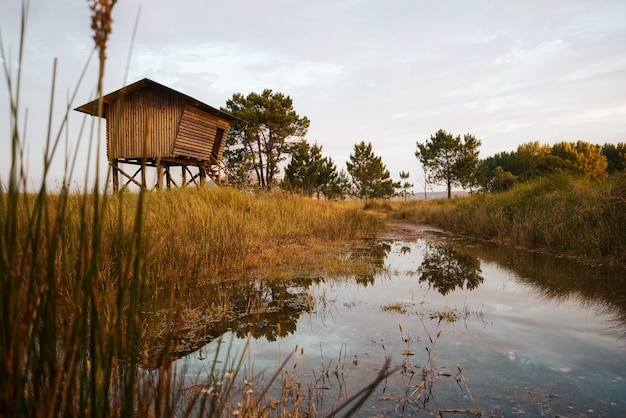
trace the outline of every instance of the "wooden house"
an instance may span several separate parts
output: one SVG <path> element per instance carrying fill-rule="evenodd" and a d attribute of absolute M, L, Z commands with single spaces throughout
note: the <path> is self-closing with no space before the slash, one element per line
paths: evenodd
<path fill-rule="evenodd" d="M 222 158 L 230 123 L 235 117 L 149 79 L 144 79 L 103 96 L 103 108 L 101 116 L 106 119 L 106 145 L 107 157 L 112 170 L 113 189 L 118 191 L 120 174 L 126 178 L 125 186 L 132 182 L 140 187 L 147 188 L 146 168 L 156 167 L 156 181 L 155 188 L 162 189 L 164 179 L 168 188 L 174 185 L 202 184 L 210 178 L 217 183 L 227 182 L 228 178 Z M 74 109 L 98 117 L 98 99 Z M 175 179 L 171 170 L 175 167 L 181 167 L 181 176 Z M 124 169 L 126 165 L 134 165 L 136 171 L 132 175 Z"/>

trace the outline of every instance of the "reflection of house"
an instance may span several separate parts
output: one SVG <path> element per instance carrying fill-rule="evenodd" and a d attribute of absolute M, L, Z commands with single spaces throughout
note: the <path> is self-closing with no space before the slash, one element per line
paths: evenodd
<path fill-rule="evenodd" d="M 104 96 L 101 116 L 106 119 L 107 156 L 112 168 L 113 190 L 119 190 L 119 173 L 127 178 L 126 185 L 131 182 L 146 189 L 146 167 L 156 167 L 156 188 L 161 190 L 164 178 L 168 187 L 177 184 L 171 173 L 171 167 L 181 167 L 182 179 L 180 185 L 204 183 L 208 177 L 219 183 L 227 179 L 227 175 L 223 171 L 222 156 L 230 124 L 235 117 L 160 84 L 148 79 L 143 79 Z M 98 99 L 74 109 L 98 117 Z M 122 168 L 121 164 L 140 166 L 132 176 Z M 140 180 L 135 179 L 141 173 Z"/>

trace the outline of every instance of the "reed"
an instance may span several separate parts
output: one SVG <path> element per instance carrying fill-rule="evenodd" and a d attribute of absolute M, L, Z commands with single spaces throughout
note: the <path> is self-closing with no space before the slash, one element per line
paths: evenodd
<path fill-rule="evenodd" d="M 484 413 L 473 396 L 460 364 L 456 364 L 457 374 L 451 373 L 448 368 L 436 364 L 434 353 L 438 341 L 442 334 L 442 329 L 438 328 L 434 337 L 422 321 L 428 342 L 425 348 L 426 356 L 421 366 L 412 359 L 418 354 L 412 349 L 411 345 L 420 339 L 405 334 L 402 324 L 398 323 L 402 345 L 402 356 L 404 360 L 399 372 L 403 376 L 404 384 L 404 393 L 400 392 L 381 396 L 380 401 L 392 401 L 396 403 L 396 411 L 410 414 L 420 412 L 430 413 L 436 416 L 444 416 L 444 414 L 462 414 L 466 416 L 483 417 Z M 451 379 L 463 394 L 464 402 L 471 401 L 472 407 L 443 408 L 438 405 L 436 392 L 441 393 L 443 384 L 448 383 L 448 391 L 455 387 L 449 384 Z M 384 351 L 384 344 L 381 345 Z"/>

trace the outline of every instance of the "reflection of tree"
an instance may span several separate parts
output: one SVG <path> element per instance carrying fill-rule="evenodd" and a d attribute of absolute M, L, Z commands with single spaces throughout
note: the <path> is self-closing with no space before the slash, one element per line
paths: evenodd
<path fill-rule="evenodd" d="M 378 268 L 382 269 L 384 266 L 385 259 L 391 248 L 391 244 L 388 242 L 377 242 L 372 245 L 364 247 L 358 247 L 354 249 L 350 256 L 351 259 L 360 259 L 372 264 Z M 357 283 L 364 286 L 367 286 L 374 283 L 374 275 L 369 274 L 367 275 L 360 275 L 355 278 Z"/>
<path fill-rule="evenodd" d="M 178 288 L 154 290 L 151 294 L 157 295 L 151 302 L 152 308 L 147 311 L 163 310 L 162 306 L 170 306 L 171 314 L 185 311 L 184 320 L 163 323 L 152 320 L 154 330 L 149 331 L 155 340 L 155 357 L 159 355 L 167 342 L 163 340 L 164 330 L 170 328 L 175 347 L 169 347 L 172 358 L 179 357 L 194 351 L 226 332 L 231 331 L 239 338 L 247 338 L 250 334 L 254 339 L 264 338 L 271 342 L 295 332 L 299 316 L 310 309 L 306 295 L 309 286 L 324 280 L 320 278 L 302 277 L 287 281 L 281 280 L 245 280 L 198 282 L 185 282 L 183 288 Z M 385 259 L 391 248 L 390 242 L 368 241 L 365 245 L 354 248 L 350 256 L 351 260 L 361 260 L 380 271 L 384 266 Z M 366 287 L 374 283 L 374 274 L 364 274 L 355 276 L 356 282 Z M 172 298 L 171 292 L 176 292 Z"/>
<path fill-rule="evenodd" d="M 256 339 L 264 337 L 269 341 L 274 341 L 279 337 L 294 333 L 300 315 L 310 308 L 303 301 L 303 296 L 312 284 L 322 280 L 318 278 L 298 278 L 290 281 L 274 280 L 265 281 L 257 280 L 242 280 L 188 284 L 183 291 L 171 290 L 177 293 L 170 309 L 171 313 L 164 318 L 164 322 L 152 320 L 154 330 L 148 330 L 154 340 L 151 350 L 151 356 L 154 364 L 158 364 L 167 347 L 172 358 L 177 358 L 192 352 L 225 333 L 231 330 L 238 338 L 247 338 L 249 334 Z M 155 305 L 151 310 L 155 311 L 168 303 L 167 297 L 162 300 L 154 300 Z M 170 315 L 180 315 L 179 319 L 172 321 Z M 160 291 L 159 295 L 167 295 L 168 291 Z"/>
<path fill-rule="evenodd" d="M 307 288 L 317 279 L 305 278 L 300 278 L 289 281 L 250 281 L 245 286 L 240 284 L 236 286 L 230 296 L 237 317 L 229 324 L 238 337 L 245 338 L 250 334 L 256 339 L 264 337 L 269 341 L 275 341 L 278 336 L 278 324 L 280 324 L 280 335 L 284 336 L 295 332 L 297 321 L 300 315 L 306 308 L 303 304 L 298 301 Z"/>
<path fill-rule="evenodd" d="M 501 268 L 513 272 L 518 280 L 531 286 L 549 300 L 553 299 L 558 301 L 573 300 L 588 307 L 592 307 L 599 312 L 610 312 L 614 314 L 616 322 L 626 337 L 626 272 L 623 268 L 597 265 L 586 265 L 567 258 L 556 257 L 552 255 L 526 251 L 518 249 L 490 244 L 470 242 L 472 245 L 467 247 L 467 251 L 487 261 L 497 263 Z"/>
<path fill-rule="evenodd" d="M 420 277 L 419 282 L 427 282 L 444 296 L 457 288 L 471 290 L 475 289 L 484 279 L 481 274 L 480 263 L 479 259 L 471 255 L 459 252 L 444 243 L 430 243 L 427 247 L 424 259 L 418 270 Z"/>
<path fill-rule="evenodd" d="M 269 282 L 251 282 L 244 294 L 238 301 L 236 312 L 240 312 L 244 315 L 232 324 L 233 330 L 239 338 L 246 338 L 249 334 L 256 339 L 264 337 L 271 342 L 278 338 L 278 324 L 280 324 L 280 334 L 284 336 L 295 332 L 297 321 L 304 307 L 294 302 L 299 295 L 298 289 L 306 289 L 311 283 L 304 283 L 271 281 Z"/>

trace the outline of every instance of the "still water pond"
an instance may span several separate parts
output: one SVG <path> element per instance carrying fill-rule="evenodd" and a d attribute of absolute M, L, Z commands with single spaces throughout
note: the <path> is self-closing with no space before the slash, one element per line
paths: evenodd
<path fill-rule="evenodd" d="M 283 300 L 279 309 L 231 325 L 221 337 L 240 352 L 244 348 L 250 328 L 254 328 L 245 373 L 262 375 L 267 382 L 291 352 L 284 370 L 306 388 L 302 393 L 314 395 L 317 411 L 327 411 L 375 378 L 387 358 L 396 372 L 381 383 L 359 412 L 359 416 L 411 416 L 437 413 L 461 416 L 481 410 L 486 416 L 626 416 L 626 278 L 622 272 L 594 266 L 583 267 L 572 261 L 469 242 L 435 231 L 423 230 L 411 238 L 381 240 L 354 251 L 354 256 L 365 256 L 384 267 L 380 274 L 371 277 L 300 280 L 282 288 L 259 289 L 266 299 Z M 206 372 L 218 346 L 217 339 L 176 362 L 186 375 L 195 378 Z"/>

